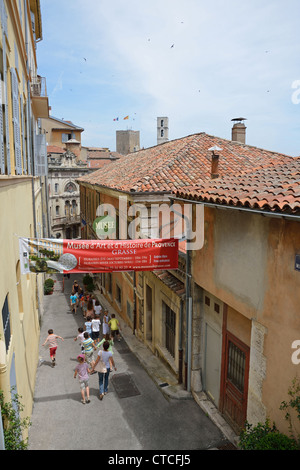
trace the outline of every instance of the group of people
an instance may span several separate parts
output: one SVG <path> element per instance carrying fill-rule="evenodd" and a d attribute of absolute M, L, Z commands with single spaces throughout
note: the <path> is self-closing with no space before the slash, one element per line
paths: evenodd
<path fill-rule="evenodd" d="M 81 353 L 77 357 L 77 363 L 74 373 L 74 379 L 78 374 L 81 394 L 81 401 L 83 404 L 90 403 L 89 376 L 98 372 L 99 384 L 99 397 L 101 401 L 108 390 L 109 375 L 112 369 L 116 370 L 115 363 L 113 357 L 113 349 L 115 337 L 120 342 L 120 325 L 114 313 L 110 316 L 107 309 L 102 309 L 99 301 L 93 296 L 83 292 L 78 283 L 74 281 L 70 298 L 71 312 L 76 313 L 79 306 L 81 307 L 84 323 L 78 330 L 77 336 L 73 339 L 80 342 Z M 65 341 L 61 336 L 56 335 L 51 328 L 48 332 L 48 336 L 42 346 L 48 343 L 52 365 L 53 368 L 56 363 L 57 340 Z M 101 335 L 101 323 L 102 325 L 102 338 Z"/>

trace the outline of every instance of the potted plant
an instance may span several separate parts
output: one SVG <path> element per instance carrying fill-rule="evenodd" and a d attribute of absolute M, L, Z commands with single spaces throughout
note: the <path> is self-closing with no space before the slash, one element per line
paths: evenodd
<path fill-rule="evenodd" d="M 95 288 L 94 282 L 92 276 L 91 278 L 90 274 L 86 274 L 83 278 L 83 282 L 84 288 L 85 291 L 92 292 Z"/>
<path fill-rule="evenodd" d="M 53 279 L 49 278 L 45 280 L 44 285 L 44 295 L 49 295 L 53 293 L 54 282 Z"/>

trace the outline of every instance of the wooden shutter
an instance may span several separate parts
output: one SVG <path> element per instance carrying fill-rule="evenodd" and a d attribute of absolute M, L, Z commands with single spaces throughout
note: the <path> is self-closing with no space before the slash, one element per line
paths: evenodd
<path fill-rule="evenodd" d="M 4 86 L 3 93 L 4 104 L 5 114 L 5 129 L 6 151 L 6 156 L 7 174 L 11 174 L 10 148 L 9 130 L 8 107 L 8 102 L 7 79 L 7 74 L 6 51 L 6 40 L 4 30 L 2 30 L 3 60 L 3 82 Z"/>
<path fill-rule="evenodd" d="M 0 141 L 0 168 L 1 174 L 5 174 L 5 156 L 4 145 L 3 124 L 3 89 L 2 74 L 0 74 L 0 134 L 1 132 Z"/>
<path fill-rule="evenodd" d="M 22 173 L 22 160 L 21 141 L 20 122 L 19 99 L 18 79 L 15 68 L 11 68 L 11 75 L 12 97 L 13 120 L 14 138 L 15 160 L 15 166 L 16 174 L 21 175 Z"/>
<path fill-rule="evenodd" d="M 27 155 L 25 141 L 25 123 L 24 104 L 23 97 L 22 95 L 20 99 L 21 105 L 21 131 L 22 139 L 23 159 L 23 170 L 24 174 L 27 174 Z"/>
<path fill-rule="evenodd" d="M 32 147 L 30 144 L 30 116 L 30 84 L 28 80 L 27 87 L 27 92 L 26 113 L 26 124 L 27 144 L 27 155 L 28 173 L 30 176 L 33 172 L 32 163 Z"/>
<path fill-rule="evenodd" d="M 46 139 L 46 135 L 44 134 L 39 134 L 35 136 L 35 150 L 34 154 L 35 162 L 35 176 L 43 176 L 47 175 L 47 156 Z"/>

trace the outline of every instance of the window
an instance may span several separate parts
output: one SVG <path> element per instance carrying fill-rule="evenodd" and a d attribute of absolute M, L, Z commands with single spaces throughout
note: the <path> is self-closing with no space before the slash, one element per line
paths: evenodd
<path fill-rule="evenodd" d="M 2 319 L 4 332 L 4 336 L 6 348 L 6 352 L 8 351 L 10 340 L 11 335 L 10 324 L 10 313 L 8 303 L 8 297 L 7 295 L 2 309 Z"/>
<path fill-rule="evenodd" d="M 243 392 L 244 390 L 245 367 L 246 357 L 245 352 L 243 351 L 236 345 L 233 342 L 229 341 L 228 354 L 228 366 L 227 377 L 239 391 Z"/>
<path fill-rule="evenodd" d="M 112 294 L 112 278 L 111 273 L 106 273 L 106 289 L 109 294 Z"/>
<path fill-rule="evenodd" d="M 71 193 L 76 191 L 76 187 L 74 183 L 71 182 L 69 183 L 65 186 L 65 190 L 63 191 L 67 192 L 71 192 Z"/>
<path fill-rule="evenodd" d="M 216 303 L 214 303 L 214 311 L 219 314 L 220 312 L 220 305 Z"/>
<path fill-rule="evenodd" d="M 127 303 L 127 316 L 132 322 L 133 320 L 133 308 L 130 302 L 128 300 Z"/>
<path fill-rule="evenodd" d="M 59 187 L 58 183 L 55 183 L 55 194 L 59 193 L 58 192 Z"/>
<path fill-rule="evenodd" d="M 161 130 L 161 137 L 164 137 L 164 130 Z"/>
<path fill-rule="evenodd" d="M 62 143 L 65 143 L 69 141 L 70 140 L 75 138 L 75 136 L 74 132 L 70 133 L 63 133 L 62 136 Z"/>
<path fill-rule="evenodd" d="M 174 311 L 166 304 L 163 301 L 163 306 L 165 313 L 165 346 L 171 355 L 175 358 L 175 349 L 176 327 L 176 315 Z"/>
<path fill-rule="evenodd" d="M 116 301 L 121 305 L 122 300 L 121 289 L 117 283 L 116 285 Z"/>
<path fill-rule="evenodd" d="M 56 206 L 56 216 L 59 216 L 59 206 Z"/>

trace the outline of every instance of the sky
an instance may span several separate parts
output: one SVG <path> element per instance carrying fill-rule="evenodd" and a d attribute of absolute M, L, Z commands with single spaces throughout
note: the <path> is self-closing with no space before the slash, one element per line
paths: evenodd
<path fill-rule="evenodd" d="M 243 2 L 239 0 L 76 0 L 41 0 L 43 40 L 37 44 L 38 74 L 46 78 L 51 116 L 71 121 L 84 129 L 82 140 L 83 146 L 106 147 L 112 151 L 116 151 L 116 131 L 130 129 L 140 132 L 140 145 L 145 148 L 157 145 L 157 117 L 169 117 L 169 141 L 202 132 L 231 140 L 232 118 L 244 117 L 247 129 L 246 144 L 293 156 L 300 156 L 300 0 L 252 0 Z"/>

